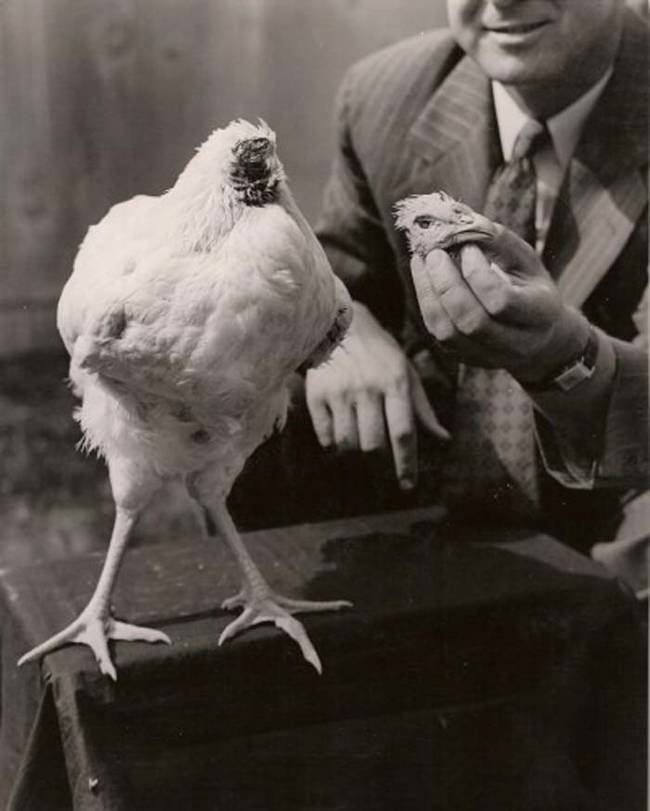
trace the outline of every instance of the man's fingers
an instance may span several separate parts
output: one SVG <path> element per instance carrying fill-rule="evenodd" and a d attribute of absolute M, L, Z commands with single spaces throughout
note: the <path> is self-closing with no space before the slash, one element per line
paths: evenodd
<path fill-rule="evenodd" d="M 456 330 L 463 336 L 474 337 L 484 329 L 490 317 L 464 278 L 459 267 L 444 251 L 434 250 L 427 257 L 425 264 L 430 276 L 432 284 L 440 302 Z"/>
<path fill-rule="evenodd" d="M 432 434 L 440 439 L 448 441 L 451 437 L 447 430 L 439 421 L 429 401 L 417 371 L 413 366 L 409 364 L 409 376 L 411 396 L 414 411 L 415 415 L 426 429 Z"/>
<path fill-rule="evenodd" d="M 468 244 L 463 246 L 460 252 L 460 264 L 462 276 L 481 305 L 492 317 L 507 317 L 512 307 L 515 292 L 512 283 L 508 276 L 491 262 L 476 244 Z"/>
<path fill-rule="evenodd" d="M 430 253 L 425 261 L 418 255 L 414 255 L 411 261 L 411 270 L 420 309 L 424 324 L 429 333 L 442 343 L 450 341 L 457 337 L 457 331 L 440 301 L 434 285 L 434 280 L 440 266 L 451 260 L 444 251 L 436 250 Z"/>
<path fill-rule="evenodd" d="M 401 488 L 407 490 L 411 489 L 415 486 L 417 479 L 417 443 L 413 412 L 409 394 L 407 390 L 387 393 L 384 402 L 386 420 L 395 467 L 396 474 Z"/>
<path fill-rule="evenodd" d="M 330 407 L 332 412 L 334 431 L 334 439 L 337 447 L 342 450 L 358 449 L 359 445 L 359 437 L 356 413 L 354 408 L 351 402 L 342 397 L 338 396 L 330 400 Z"/>
<path fill-rule="evenodd" d="M 373 451 L 386 446 L 385 426 L 384 413 L 379 393 L 360 392 L 357 398 L 356 405 L 357 424 L 361 451 Z"/>
<path fill-rule="evenodd" d="M 334 443 L 334 429 L 332 415 L 330 410 L 325 401 L 319 397 L 311 397 L 309 387 L 307 390 L 307 405 L 318 441 L 323 448 L 328 448 Z"/>
<path fill-rule="evenodd" d="M 431 276 L 431 272 L 425 265 L 425 260 L 418 254 L 413 254 L 410 263 L 411 272 L 416 292 L 420 306 L 424 315 L 428 311 L 435 302 L 437 298 L 432 282 Z"/>

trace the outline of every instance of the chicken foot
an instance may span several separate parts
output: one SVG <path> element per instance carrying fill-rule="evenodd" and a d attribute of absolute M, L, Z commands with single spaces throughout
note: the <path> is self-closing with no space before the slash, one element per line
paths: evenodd
<path fill-rule="evenodd" d="M 275 593 L 266 582 L 247 550 L 229 514 L 224 501 L 205 507 L 209 519 L 208 523 L 209 527 L 218 529 L 234 555 L 240 567 L 244 581 L 243 589 L 233 597 L 224 600 L 222 607 L 227 610 L 239 607 L 243 608 L 242 613 L 225 628 L 219 639 L 219 645 L 246 629 L 265 622 L 271 622 L 290 636 L 299 646 L 303 656 L 318 672 L 322 674 L 322 663 L 303 625 L 291 615 L 300 612 L 315 612 L 337 610 L 353 606 L 350 602 L 342 600 L 325 602 L 290 599 Z"/>
<path fill-rule="evenodd" d="M 74 621 L 60 632 L 27 653 L 19 660 L 18 666 L 36 660 L 66 644 L 84 644 L 90 647 L 97 661 L 100 671 L 114 680 L 118 678 L 108 648 L 108 640 L 156 642 L 172 643 L 169 637 L 161 631 L 130 624 L 116 620 L 110 614 L 110 599 L 132 528 L 137 516 L 118 507 L 108 551 L 100 577 L 92 597 L 86 607 Z"/>

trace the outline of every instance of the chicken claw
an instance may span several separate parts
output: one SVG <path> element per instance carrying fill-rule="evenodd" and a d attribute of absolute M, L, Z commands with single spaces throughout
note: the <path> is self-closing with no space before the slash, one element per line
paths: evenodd
<path fill-rule="evenodd" d="M 235 596 L 224 600 L 222 607 L 227 610 L 243 605 L 244 611 L 225 628 L 219 639 L 219 645 L 246 629 L 265 622 L 271 622 L 290 636 L 299 646 L 305 660 L 313 666 L 320 675 L 322 672 L 322 663 L 301 622 L 293 618 L 292 613 L 338 610 L 352 606 L 351 602 L 342 600 L 325 602 L 296 600 L 288 598 L 269 592 L 259 596 L 255 595 L 251 596 L 243 590 Z"/>
<path fill-rule="evenodd" d="M 109 616 L 104 617 L 95 612 L 84 612 L 65 629 L 25 654 L 18 662 L 19 666 L 39 658 L 67 644 L 73 643 L 86 645 L 91 648 L 101 672 L 116 681 L 117 675 L 108 648 L 108 640 L 124 641 L 161 642 L 171 644 L 170 638 L 162 631 L 126 623 L 116 620 Z"/>

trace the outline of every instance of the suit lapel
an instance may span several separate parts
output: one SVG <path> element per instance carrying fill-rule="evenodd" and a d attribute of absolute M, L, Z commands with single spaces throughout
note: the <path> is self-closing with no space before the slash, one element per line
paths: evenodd
<path fill-rule="evenodd" d="M 612 77 L 585 126 L 581 140 L 571 161 L 550 229 L 544 256 L 545 262 L 556 279 L 565 301 L 574 306 L 582 306 L 613 264 L 630 237 L 647 203 L 647 190 L 640 170 L 647 161 L 648 111 L 647 84 L 647 36 L 637 20 L 634 26 L 627 24 L 624 40 Z"/>
<path fill-rule="evenodd" d="M 406 162 L 412 166 L 408 181 L 412 187 L 409 193 L 427 193 L 441 188 L 471 206 L 480 209 L 483 205 L 486 191 L 495 168 L 501 159 L 489 81 L 472 59 L 463 57 L 440 86 L 415 122 L 408 136 Z"/>
<path fill-rule="evenodd" d="M 555 255 L 549 249 L 546 261 L 557 280 L 558 286 L 566 303 L 579 308 L 583 305 L 611 267 L 630 237 L 647 203 L 647 192 L 639 172 L 630 172 L 606 186 L 601 185 L 593 170 L 576 160 L 572 166 L 568 192 L 570 211 L 567 215 L 567 221 L 562 227 L 564 238 L 562 246 Z M 570 235 L 568 226 L 575 228 L 575 233 Z"/>

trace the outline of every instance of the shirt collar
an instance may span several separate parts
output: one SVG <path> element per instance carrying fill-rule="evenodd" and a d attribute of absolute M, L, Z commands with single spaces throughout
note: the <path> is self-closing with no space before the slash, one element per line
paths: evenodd
<path fill-rule="evenodd" d="M 546 121 L 553 142 L 553 146 L 558 159 L 564 169 L 567 165 L 579 140 L 583 125 L 598 99 L 612 73 L 613 68 L 611 65 L 608 70 L 589 90 L 573 103 Z M 510 160 L 514 143 L 517 136 L 529 117 L 508 93 L 503 84 L 492 81 L 492 91 L 499 134 L 504 160 Z"/>

